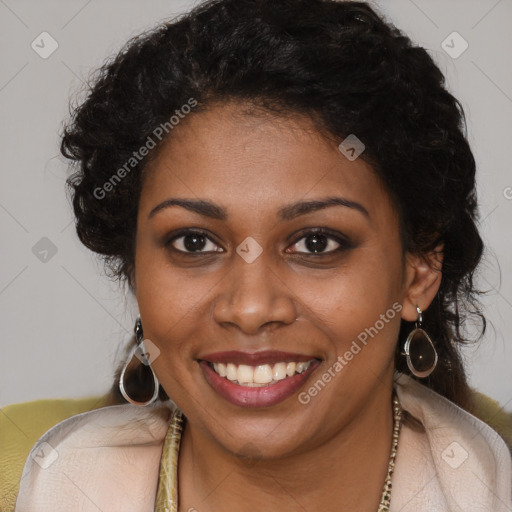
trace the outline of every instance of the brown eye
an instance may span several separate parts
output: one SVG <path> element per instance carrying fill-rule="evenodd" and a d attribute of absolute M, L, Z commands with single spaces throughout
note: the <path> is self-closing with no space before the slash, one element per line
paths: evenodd
<path fill-rule="evenodd" d="M 177 251 L 187 254 L 200 253 L 221 252 L 222 250 L 205 234 L 199 231 L 186 231 L 174 237 L 166 243 L 166 247 L 170 245 Z"/>
<path fill-rule="evenodd" d="M 324 229 L 317 229 L 319 230 L 310 231 L 306 233 L 291 246 L 294 251 L 301 254 L 312 255 L 332 254 L 349 248 L 351 245 L 347 239 L 343 239 L 341 236 L 337 236 Z"/>

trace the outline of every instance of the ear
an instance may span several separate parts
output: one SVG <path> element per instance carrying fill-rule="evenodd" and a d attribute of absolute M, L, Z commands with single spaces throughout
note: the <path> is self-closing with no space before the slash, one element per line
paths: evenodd
<path fill-rule="evenodd" d="M 407 253 L 405 261 L 405 272 L 404 295 L 402 303 L 402 318 L 407 321 L 416 321 L 418 316 L 416 307 L 419 307 L 423 312 L 428 308 L 438 291 L 441 283 L 442 276 L 443 244 L 441 244 L 429 253 L 423 254 L 415 254 Z"/>

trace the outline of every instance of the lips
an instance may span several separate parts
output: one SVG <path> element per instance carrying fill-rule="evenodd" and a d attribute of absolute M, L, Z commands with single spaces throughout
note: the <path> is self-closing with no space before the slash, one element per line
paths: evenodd
<path fill-rule="evenodd" d="M 216 392 L 232 404 L 244 407 L 267 407 L 281 402 L 292 395 L 298 390 L 321 363 L 319 359 L 310 355 L 276 351 L 264 351 L 253 353 L 234 351 L 225 351 L 205 355 L 197 359 L 206 380 Z"/>

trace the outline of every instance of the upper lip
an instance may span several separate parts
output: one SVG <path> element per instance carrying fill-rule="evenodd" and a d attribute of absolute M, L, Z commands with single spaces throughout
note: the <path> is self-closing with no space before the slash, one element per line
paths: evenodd
<path fill-rule="evenodd" d="M 214 363 L 221 363 L 244 364 L 252 366 L 282 362 L 304 362 L 319 358 L 310 355 L 270 350 L 255 352 L 254 353 L 239 351 L 226 351 L 211 353 L 198 357 L 198 360 L 202 360 Z"/>

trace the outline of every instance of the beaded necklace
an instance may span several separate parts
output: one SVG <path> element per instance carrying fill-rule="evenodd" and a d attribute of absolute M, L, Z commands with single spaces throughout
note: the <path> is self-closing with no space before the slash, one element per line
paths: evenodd
<path fill-rule="evenodd" d="M 176 409 L 172 417 L 166 437 L 164 442 L 155 512 L 178 512 L 178 493 L 177 489 L 178 475 L 178 470 L 177 466 L 181 436 L 185 421 L 183 414 L 179 409 Z M 393 392 L 393 411 L 394 421 L 391 453 L 388 465 L 388 469 L 381 498 L 377 512 L 388 512 L 390 507 L 392 483 L 392 477 L 394 470 L 399 436 L 402 420 L 402 411 L 397 396 Z"/>

